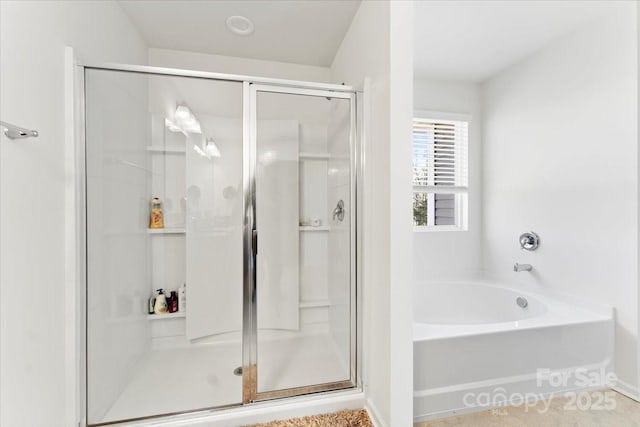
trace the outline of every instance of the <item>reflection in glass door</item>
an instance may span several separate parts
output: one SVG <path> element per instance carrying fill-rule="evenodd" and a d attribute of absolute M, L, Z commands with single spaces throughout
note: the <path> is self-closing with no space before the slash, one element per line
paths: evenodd
<path fill-rule="evenodd" d="M 256 303 L 251 307 L 254 321 L 251 382 L 256 384 L 251 400 L 260 400 L 349 387 L 355 385 L 355 251 L 354 214 L 353 127 L 354 104 L 350 94 L 251 85 L 251 113 L 254 209 L 253 214 L 253 259 Z"/>

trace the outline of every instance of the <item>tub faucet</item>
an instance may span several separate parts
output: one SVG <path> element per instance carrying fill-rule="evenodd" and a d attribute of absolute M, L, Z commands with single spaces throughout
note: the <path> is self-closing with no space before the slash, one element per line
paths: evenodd
<path fill-rule="evenodd" d="M 533 269 L 532 265 L 528 264 L 523 264 L 515 263 L 513 267 L 513 271 L 516 272 L 527 271 L 529 272 L 533 270 Z"/>

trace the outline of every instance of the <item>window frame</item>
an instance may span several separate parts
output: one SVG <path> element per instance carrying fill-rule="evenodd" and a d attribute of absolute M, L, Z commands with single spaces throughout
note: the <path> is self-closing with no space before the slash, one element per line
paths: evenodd
<path fill-rule="evenodd" d="M 455 194 L 454 213 L 457 225 L 413 225 L 413 232 L 464 232 L 469 230 L 469 199 L 470 177 L 468 177 L 467 187 L 446 187 L 439 193 L 446 194 Z M 413 119 L 438 120 L 467 122 L 467 155 L 466 162 L 467 174 L 469 174 L 469 145 L 471 138 L 472 118 L 471 114 L 463 113 L 456 113 L 426 110 L 414 110 L 412 120 L 412 130 L 413 128 Z M 427 215 L 433 222 L 435 219 L 435 194 L 434 187 L 426 186 L 414 186 L 412 188 L 412 196 L 417 193 L 426 193 L 428 198 L 427 204 L 428 208 Z"/>

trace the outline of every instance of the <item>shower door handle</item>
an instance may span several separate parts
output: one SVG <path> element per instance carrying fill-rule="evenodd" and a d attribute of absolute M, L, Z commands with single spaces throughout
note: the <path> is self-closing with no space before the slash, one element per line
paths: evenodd
<path fill-rule="evenodd" d="M 258 238 L 258 234 L 256 229 L 252 230 L 252 248 L 253 256 L 256 257 L 257 255 L 257 248 Z"/>

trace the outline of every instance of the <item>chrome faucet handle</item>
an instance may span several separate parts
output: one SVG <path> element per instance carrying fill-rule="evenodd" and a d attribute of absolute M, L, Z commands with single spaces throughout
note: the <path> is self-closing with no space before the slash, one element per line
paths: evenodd
<path fill-rule="evenodd" d="M 526 232 L 520 235 L 519 239 L 520 247 L 525 250 L 529 251 L 533 251 L 537 249 L 540 243 L 540 238 L 535 232 L 531 231 L 532 232 Z"/>

